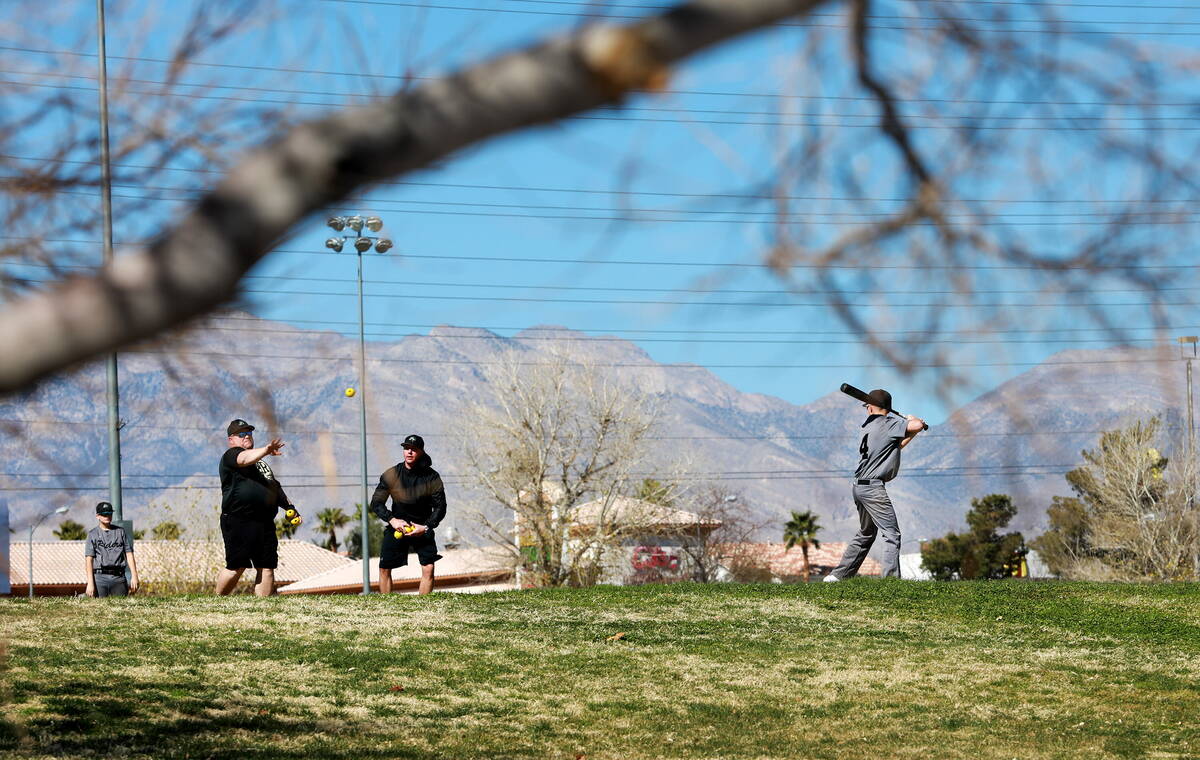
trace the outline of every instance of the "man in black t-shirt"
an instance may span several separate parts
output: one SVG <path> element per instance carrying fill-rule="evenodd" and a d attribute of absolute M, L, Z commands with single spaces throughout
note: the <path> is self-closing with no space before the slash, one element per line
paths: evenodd
<path fill-rule="evenodd" d="M 244 420 L 236 418 L 226 427 L 229 447 L 221 457 L 219 470 L 222 492 L 222 507 L 220 521 L 226 556 L 226 567 L 218 576 L 215 590 L 218 595 L 230 594 L 245 570 L 251 566 L 256 569 L 255 592 L 257 596 L 270 596 L 274 591 L 274 572 L 278 563 L 278 544 L 274 521 L 278 508 L 294 508 L 264 457 L 279 455 L 285 444 L 277 437 L 258 449 L 254 447 L 253 432 L 255 428 Z M 301 519 L 297 511 L 292 520 Z"/>

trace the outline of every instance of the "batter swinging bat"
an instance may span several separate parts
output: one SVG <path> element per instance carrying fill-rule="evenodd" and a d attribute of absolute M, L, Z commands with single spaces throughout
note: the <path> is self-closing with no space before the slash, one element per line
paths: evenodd
<path fill-rule="evenodd" d="M 849 384 L 843 383 L 840 387 L 840 391 L 864 403 L 868 403 L 874 405 L 874 403 L 867 393 Z M 893 409 L 886 410 L 903 418 L 904 415 Z M 923 430 L 929 430 L 928 424 L 924 424 Z"/>

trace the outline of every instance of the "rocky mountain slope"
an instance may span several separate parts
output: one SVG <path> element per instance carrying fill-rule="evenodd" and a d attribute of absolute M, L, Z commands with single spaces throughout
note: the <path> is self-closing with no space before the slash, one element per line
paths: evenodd
<path fill-rule="evenodd" d="M 742 494 L 739 503 L 769 526 L 761 536 L 775 539 L 790 510 L 812 509 L 820 514 L 826 540 L 845 539 L 858 521 L 849 495 L 848 476 L 856 462 L 861 414 L 855 403 L 836 391 L 805 406 L 737 390 L 699 366 L 659 365 L 634 344 L 617 338 L 589 336 L 560 328 L 533 328 L 509 339 L 475 328 L 444 327 L 398 340 L 368 343 L 369 479 L 400 458 L 400 438 L 412 431 L 424 435 L 435 464 L 450 484 L 451 523 L 470 534 L 468 513 L 482 504 L 469 487 L 457 443 L 468 402 L 489 397 L 485 368 L 510 349 L 520 351 L 533 363 L 555 350 L 592 361 L 661 402 L 661 424 L 655 434 L 660 466 L 685 457 L 696 475 L 709 477 Z M 141 526 L 155 523 L 163 505 L 187 500 L 210 508 L 220 501 L 215 464 L 224 447 L 224 426 L 236 416 L 288 441 L 287 455 L 272 464 L 294 500 L 309 514 L 327 506 L 350 507 L 359 497 L 359 406 L 343 392 L 355 383 L 356 340 L 230 313 L 172 338 L 121 354 L 122 446 L 126 512 Z M 1177 429 L 1183 426 L 1184 367 L 1173 355 L 1131 349 L 1063 352 L 961 408 L 906 449 L 901 477 L 890 488 L 905 535 L 905 550 L 915 550 L 916 540 L 960 527 L 971 498 L 994 492 L 1011 493 L 1021 509 L 1016 527 L 1036 536 L 1052 494 L 1067 493 L 1061 473 L 1080 462 L 1079 451 L 1095 444 L 1100 432 L 1130 417 L 1161 413 Z M 91 524 L 91 507 L 107 493 L 103 368 L 89 365 L 22 395 L 0 400 L 1 498 L 8 499 L 13 527 L 21 531 L 33 516 L 67 503 L 73 518 Z"/>

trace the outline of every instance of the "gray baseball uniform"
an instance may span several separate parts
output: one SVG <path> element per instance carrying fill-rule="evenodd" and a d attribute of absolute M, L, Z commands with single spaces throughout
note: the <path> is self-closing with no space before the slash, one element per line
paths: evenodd
<path fill-rule="evenodd" d="M 114 596 L 125 596 L 129 593 L 125 574 L 127 566 L 126 553 L 133 553 L 133 542 L 122 527 L 114 525 L 110 530 L 104 530 L 99 526 L 93 527 L 88 533 L 85 543 L 85 557 L 93 557 L 93 576 L 97 597 Z"/>
<path fill-rule="evenodd" d="M 831 572 L 837 579 L 853 577 L 859 570 L 878 534 L 882 533 L 884 545 L 882 571 L 883 577 L 899 577 L 899 553 L 901 538 L 895 511 L 884 485 L 895 477 L 899 470 L 901 455 L 901 444 L 907 433 L 907 419 L 886 415 L 871 415 L 862 425 L 864 432 L 859 448 L 860 458 L 853 481 L 852 493 L 860 518 L 860 529 L 848 545 L 839 565 Z"/>

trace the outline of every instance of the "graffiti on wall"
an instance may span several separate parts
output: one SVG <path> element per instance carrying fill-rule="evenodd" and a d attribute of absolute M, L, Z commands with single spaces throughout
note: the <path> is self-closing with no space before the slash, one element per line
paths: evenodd
<path fill-rule="evenodd" d="M 671 582 L 686 580 L 685 566 L 678 547 L 647 545 L 640 545 L 633 548 L 631 554 L 631 573 L 626 576 L 625 584 L 633 584 Z"/>

